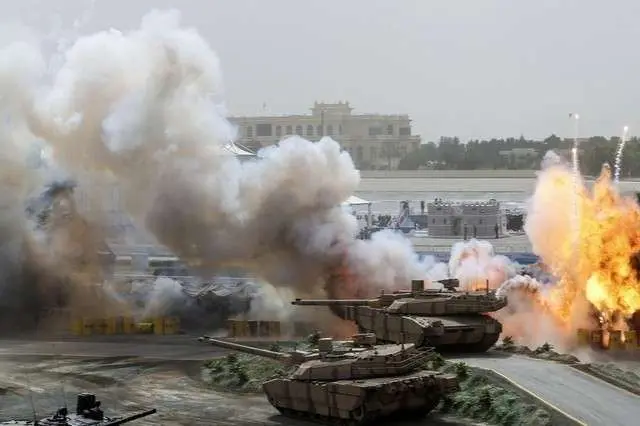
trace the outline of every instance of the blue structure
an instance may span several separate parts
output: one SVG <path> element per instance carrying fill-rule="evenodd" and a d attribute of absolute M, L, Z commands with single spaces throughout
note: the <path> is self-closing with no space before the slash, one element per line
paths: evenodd
<path fill-rule="evenodd" d="M 540 260 L 539 257 L 532 253 L 522 252 L 515 252 L 513 253 L 505 253 L 504 255 L 512 261 L 522 265 L 529 265 L 537 263 Z M 447 263 L 450 257 L 450 253 L 442 252 L 419 252 L 418 254 L 421 259 L 427 256 L 433 256 L 437 261 Z M 501 253 L 495 253 L 498 254 L 503 254 Z"/>

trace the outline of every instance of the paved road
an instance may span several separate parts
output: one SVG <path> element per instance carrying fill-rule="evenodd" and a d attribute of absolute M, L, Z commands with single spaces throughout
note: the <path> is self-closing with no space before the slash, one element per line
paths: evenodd
<path fill-rule="evenodd" d="M 470 365 L 492 369 L 506 376 L 514 382 L 530 391 L 559 409 L 591 426 L 627 426 L 640 423 L 640 397 L 618 388 L 565 365 L 518 356 L 506 357 L 488 356 L 478 357 L 459 357 Z"/>

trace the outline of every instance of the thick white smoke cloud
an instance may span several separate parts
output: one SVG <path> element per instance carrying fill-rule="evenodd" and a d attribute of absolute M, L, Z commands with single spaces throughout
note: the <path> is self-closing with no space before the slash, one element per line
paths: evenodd
<path fill-rule="evenodd" d="M 488 285 L 490 289 L 496 289 L 504 282 L 516 273 L 513 263 L 505 256 L 495 254 L 491 242 L 472 239 L 467 242 L 460 242 L 453 245 L 449 262 L 449 273 L 452 278 L 457 278 L 460 282 L 460 288 L 466 290 L 472 290 L 485 289 Z"/>
<path fill-rule="evenodd" d="M 178 281 L 165 277 L 160 277 L 153 282 L 150 286 L 144 286 L 147 288 L 140 289 L 144 292 L 144 296 L 146 303 L 141 318 L 150 318 L 164 315 L 169 312 L 178 305 L 184 304 L 187 297 L 182 290 L 182 286 Z"/>
<path fill-rule="evenodd" d="M 86 190 L 101 193 L 100 183 L 117 182 L 125 209 L 163 244 L 207 274 L 229 264 L 248 266 L 276 287 L 287 287 L 299 296 L 322 295 L 326 272 L 345 262 L 360 275 L 356 286 L 376 288 L 406 287 L 411 279 L 428 277 L 429 264 L 418 260 L 408 243 L 391 234 L 382 233 L 369 242 L 355 241 L 356 225 L 354 218 L 338 206 L 356 190 L 360 177 L 349 155 L 330 137 L 314 143 L 295 136 L 261 152 L 261 160 L 242 163 L 225 149 L 237 130 L 226 120 L 220 67 L 217 55 L 195 29 L 181 27 L 179 12 L 152 12 L 143 18 L 139 29 L 131 31 L 107 30 L 58 44 L 56 54 L 48 59 L 34 39 L 20 36 L 0 49 L 0 94 L 12 124 L 10 143 L 25 146 L 38 138 L 47 142 L 55 162 L 73 174 Z M 2 173 L 22 178 L 30 172 L 6 167 Z"/>
<path fill-rule="evenodd" d="M 517 343 L 532 347 L 537 347 L 546 342 L 550 343 L 563 350 L 567 348 L 568 341 L 566 333 L 558 322 L 552 311 L 553 307 L 550 296 L 551 287 L 543 285 L 534 278 L 526 275 L 516 275 L 503 283 L 495 294 L 500 297 L 507 297 L 508 306 L 495 314 L 496 318 L 503 323 L 503 334 L 514 338 Z"/>
<path fill-rule="evenodd" d="M 390 230 L 384 230 L 373 234 L 370 241 L 356 241 L 350 249 L 348 259 L 349 267 L 357 276 L 366 277 L 368 285 L 373 289 L 393 290 L 410 288 L 410 279 L 423 279 L 430 281 L 446 278 L 446 274 L 442 267 L 438 265 L 432 257 L 426 257 L 421 260 L 413 249 L 410 240 L 401 235 Z"/>
<path fill-rule="evenodd" d="M 181 27 L 178 12 L 153 12 L 143 18 L 140 28 L 132 31 L 108 30 L 60 44 L 58 54 L 48 59 L 31 36 L 8 40 L 0 49 L 0 114 L 12 118 L 1 126 L 0 143 L 4 153 L 0 161 L 0 176 L 3 188 L 0 230 L 10 235 L 22 222 L 21 207 L 25 191 L 37 175 L 23 166 L 23 153 L 35 139 L 45 140 L 56 162 L 78 178 L 80 185 L 101 194 L 100 183 L 115 181 L 119 186 L 125 209 L 177 255 L 201 268 L 203 275 L 230 264 L 250 267 L 274 287 L 265 286 L 263 297 L 252 306 L 252 312 L 289 319 L 287 298 L 332 295 L 347 297 L 376 295 L 381 290 L 407 288 L 411 279 L 437 280 L 450 276 L 460 279 L 462 289 L 484 288 L 488 279 L 491 288 L 495 288 L 514 275 L 512 264 L 503 256 L 495 256 L 490 243 L 475 241 L 455 244 L 449 265 L 438 264 L 431 258 L 419 260 L 407 239 L 390 231 L 377 232 L 370 241 L 355 241 L 357 225 L 353 216 L 338 206 L 358 188 L 359 174 L 349 156 L 330 137 L 314 143 L 295 136 L 262 151 L 260 160 L 241 163 L 224 148 L 237 132 L 226 120 L 220 66 L 216 54 L 194 29 Z M 169 302 L 181 298 L 175 282 L 156 282 L 149 307 L 152 311 L 167 309 Z M 324 288 L 327 273 L 343 264 L 356 276 L 355 280 L 329 281 L 342 288 Z"/>
<path fill-rule="evenodd" d="M 557 165 L 566 164 L 562 157 L 552 150 L 545 153 L 541 162 L 541 169 L 544 170 L 548 169 L 550 167 Z"/>

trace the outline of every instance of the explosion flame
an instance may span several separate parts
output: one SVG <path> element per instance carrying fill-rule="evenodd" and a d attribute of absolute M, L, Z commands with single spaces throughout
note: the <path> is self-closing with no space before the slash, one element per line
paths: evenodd
<path fill-rule="evenodd" d="M 640 281 L 637 269 L 634 265 L 637 254 L 640 250 L 640 208 L 635 200 L 621 196 L 612 183 L 610 167 L 605 166 L 590 190 L 582 179 L 575 194 L 574 174 L 564 164 L 553 164 L 540 173 L 535 191 L 531 201 L 528 218 L 525 228 L 535 252 L 559 280 L 548 296 L 548 301 L 556 318 L 570 330 L 585 326 L 589 303 L 597 309 L 605 318 L 611 318 L 618 312 L 628 317 L 640 308 Z M 573 199 L 577 201 L 579 224 L 572 223 L 576 217 L 572 208 Z"/>

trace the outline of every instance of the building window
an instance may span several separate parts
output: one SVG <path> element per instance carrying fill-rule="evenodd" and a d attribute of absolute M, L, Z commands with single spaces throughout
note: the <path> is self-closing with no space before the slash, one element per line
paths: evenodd
<path fill-rule="evenodd" d="M 482 225 L 483 223 L 483 219 L 479 219 L 479 224 Z"/>
<path fill-rule="evenodd" d="M 322 125 L 318 125 L 317 128 L 317 135 L 320 136 L 324 136 L 323 129 L 322 130 Z"/>
<path fill-rule="evenodd" d="M 308 125 L 307 128 L 307 136 L 312 137 L 314 134 L 314 127 L 312 125 Z"/>
<path fill-rule="evenodd" d="M 435 224 L 436 223 L 436 219 L 434 217 L 432 220 L 432 224 Z"/>
<path fill-rule="evenodd" d="M 338 127 L 338 134 L 341 135 L 343 134 L 343 128 L 341 124 Z"/>
<path fill-rule="evenodd" d="M 402 136 L 410 136 L 411 134 L 411 128 L 409 127 L 400 127 L 398 130 L 399 135 Z"/>
<path fill-rule="evenodd" d="M 256 136 L 259 137 L 268 137 L 272 136 L 272 125 L 270 124 L 262 123 L 256 125 Z"/>
<path fill-rule="evenodd" d="M 247 126 L 246 131 L 246 135 L 248 138 L 252 138 L 253 136 L 253 127 L 251 126 Z"/>
<path fill-rule="evenodd" d="M 387 135 L 391 135 L 395 134 L 393 132 L 393 124 L 392 126 L 391 124 L 387 126 Z"/>
<path fill-rule="evenodd" d="M 370 146 L 370 156 L 372 161 L 376 161 L 377 159 L 377 148 L 372 146 L 371 148 Z"/>
<path fill-rule="evenodd" d="M 363 148 L 362 146 L 358 146 L 356 149 L 357 155 L 357 161 L 360 162 L 363 160 Z"/>
<path fill-rule="evenodd" d="M 291 135 L 293 133 L 293 129 L 291 125 L 287 125 L 289 126 L 286 126 L 286 135 Z"/>
<path fill-rule="evenodd" d="M 303 129 L 301 125 L 297 125 L 295 131 L 296 129 L 296 135 L 301 136 L 303 135 Z"/>
<path fill-rule="evenodd" d="M 371 126 L 373 127 L 369 127 L 368 133 L 369 131 L 369 136 L 377 136 L 382 135 L 382 128 L 377 126 Z"/>
<path fill-rule="evenodd" d="M 446 225 L 447 223 L 447 219 L 444 219 L 443 224 Z"/>
<path fill-rule="evenodd" d="M 277 125 L 275 131 L 275 136 L 277 137 L 281 137 L 282 133 L 282 127 L 279 125 Z"/>
<path fill-rule="evenodd" d="M 328 125 L 327 128 L 327 134 L 330 136 L 334 135 L 333 134 L 333 127 L 332 125 Z"/>

